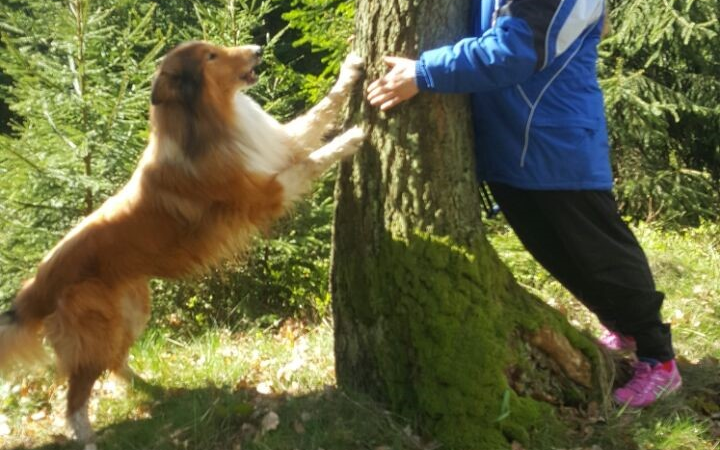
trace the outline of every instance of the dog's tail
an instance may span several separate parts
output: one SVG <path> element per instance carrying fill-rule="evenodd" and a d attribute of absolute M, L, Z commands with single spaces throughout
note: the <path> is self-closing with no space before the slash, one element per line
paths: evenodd
<path fill-rule="evenodd" d="M 26 365 L 45 360 L 46 356 L 43 347 L 40 333 L 42 326 L 42 320 L 46 314 L 39 317 L 32 313 L 39 312 L 36 308 L 28 307 L 33 301 L 32 289 L 27 289 L 27 285 L 20 293 L 16 299 L 12 308 L 0 315 L 0 372 L 6 371 L 16 364 Z"/>

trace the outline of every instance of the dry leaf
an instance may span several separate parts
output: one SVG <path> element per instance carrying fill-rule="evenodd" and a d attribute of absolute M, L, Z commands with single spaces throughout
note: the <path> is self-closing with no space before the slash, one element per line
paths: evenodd
<path fill-rule="evenodd" d="M 241 427 L 241 431 L 243 438 L 248 439 L 253 439 L 257 433 L 257 428 L 253 425 L 249 423 L 243 423 Z"/>
<path fill-rule="evenodd" d="M 261 432 L 264 434 L 269 431 L 272 431 L 278 428 L 280 421 L 279 416 L 274 412 L 270 410 L 263 418 L 261 422 Z"/>
<path fill-rule="evenodd" d="M 293 423 L 293 428 L 297 434 L 304 434 L 305 432 L 305 428 L 301 421 L 295 420 Z"/>
<path fill-rule="evenodd" d="M 272 393 L 272 381 L 266 381 L 268 382 L 263 382 L 259 383 L 256 387 L 256 391 L 261 394 L 264 395 L 268 395 Z"/>
<path fill-rule="evenodd" d="M 511 450 L 525 450 L 523 446 L 518 442 L 517 441 L 513 441 L 511 445 Z"/>
<path fill-rule="evenodd" d="M 296 356 L 293 360 L 279 369 L 276 374 L 276 377 L 284 380 L 289 381 L 295 372 L 302 368 L 306 361 L 300 356 Z"/>
<path fill-rule="evenodd" d="M 45 419 L 47 415 L 45 411 L 43 410 L 35 413 L 30 416 L 31 420 L 35 421 L 39 421 Z"/>
<path fill-rule="evenodd" d="M 51 437 L 53 443 L 59 445 L 65 445 L 69 443 L 70 439 L 66 436 L 63 434 L 53 434 Z"/>

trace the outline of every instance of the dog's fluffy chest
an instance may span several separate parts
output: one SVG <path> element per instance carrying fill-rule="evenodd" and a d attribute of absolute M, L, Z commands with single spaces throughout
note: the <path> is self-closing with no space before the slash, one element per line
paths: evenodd
<path fill-rule="evenodd" d="M 290 140 L 283 129 L 280 123 L 267 113 L 254 101 L 242 93 L 237 93 L 234 99 L 233 105 L 238 133 L 235 138 L 237 147 L 244 158 L 247 171 L 262 174 L 275 174 L 287 167 L 290 162 L 292 152 Z"/>

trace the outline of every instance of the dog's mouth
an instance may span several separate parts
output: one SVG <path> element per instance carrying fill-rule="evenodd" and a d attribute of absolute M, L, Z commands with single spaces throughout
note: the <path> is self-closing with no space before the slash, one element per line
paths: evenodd
<path fill-rule="evenodd" d="M 254 70 L 252 70 L 240 78 L 247 84 L 250 85 L 257 83 L 257 82 L 259 78 L 257 74 Z"/>
<path fill-rule="evenodd" d="M 259 79 L 259 74 L 255 71 L 260 63 L 259 59 L 258 62 L 247 72 L 246 72 L 238 77 L 248 85 L 253 85 L 257 83 Z"/>

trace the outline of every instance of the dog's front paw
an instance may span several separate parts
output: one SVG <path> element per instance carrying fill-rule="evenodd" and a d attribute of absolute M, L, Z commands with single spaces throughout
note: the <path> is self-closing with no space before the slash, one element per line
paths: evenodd
<path fill-rule="evenodd" d="M 346 131 L 339 137 L 343 142 L 340 147 L 341 151 L 341 158 L 354 154 L 360 147 L 366 138 L 366 132 L 359 126 L 354 126 Z"/>
<path fill-rule="evenodd" d="M 308 158 L 318 164 L 322 166 L 322 170 L 335 162 L 340 160 L 353 154 L 360 148 L 366 137 L 365 131 L 360 126 L 356 126 L 349 129 L 340 135 L 336 137 L 322 148 L 310 154 Z"/>
<path fill-rule="evenodd" d="M 343 90 L 349 89 L 353 85 L 360 79 L 364 71 L 365 64 L 363 58 L 354 52 L 350 52 L 345 59 L 341 67 L 340 75 L 337 83 L 337 87 Z"/>
<path fill-rule="evenodd" d="M 353 75 L 357 78 L 361 74 L 363 70 L 365 65 L 364 60 L 360 55 L 355 52 L 350 52 L 346 57 L 342 65 L 341 72 L 345 72 Z"/>

